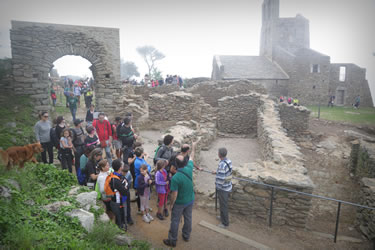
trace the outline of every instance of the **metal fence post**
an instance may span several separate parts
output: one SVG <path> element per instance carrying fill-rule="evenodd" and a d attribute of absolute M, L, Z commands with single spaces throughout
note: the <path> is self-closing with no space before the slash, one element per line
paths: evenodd
<path fill-rule="evenodd" d="M 272 227 L 272 219 L 273 203 L 274 191 L 274 187 L 272 187 L 271 190 L 271 195 L 270 206 L 269 221 L 269 227 Z"/>
<path fill-rule="evenodd" d="M 338 208 L 337 213 L 336 224 L 334 238 L 334 243 L 336 243 L 338 230 L 339 223 L 339 219 L 341 207 L 341 202 L 338 202 Z"/>

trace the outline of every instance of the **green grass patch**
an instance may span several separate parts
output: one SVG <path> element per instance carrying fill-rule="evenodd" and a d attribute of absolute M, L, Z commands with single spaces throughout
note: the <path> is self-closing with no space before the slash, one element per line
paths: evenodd
<path fill-rule="evenodd" d="M 346 122 L 356 124 L 375 125 L 375 108 L 364 107 L 359 109 L 355 109 L 351 107 L 332 107 L 320 106 L 320 118 L 325 120 L 338 121 Z M 307 106 L 307 108 L 311 110 L 311 116 L 318 117 L 318 106 Z"/>

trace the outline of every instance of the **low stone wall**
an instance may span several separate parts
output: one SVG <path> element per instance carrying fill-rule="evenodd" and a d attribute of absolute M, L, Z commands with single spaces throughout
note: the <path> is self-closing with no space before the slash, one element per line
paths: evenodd
<path fill-rule="evenodd" d="M 136 95 L 140 95 L 143 96 L 144 99 L 147 100 L 149 99 L 150 95 L 155 94 L 167 94 L 173 92 L 178 91 L 181 89 L 175 84 L 164 84 L 164 85 L 152 88 L 153 87 L 143 86 L 133 86 L 134 88 L 134 92 Z"/>
<path fill-rule="evenodd" d="M 311 111 L 306 108 L 307 107 L 300 106 L 296 106 L 290 105 L 286 103 L 279 103 L 279 108 L 280 118 L 282 123 L 283 129 L 284 127 L 287 131 L 288 135 L 294 135 L 308 130 L 309 124 L 309 118 Z"/>
<path fill-rule="evenodd" d="M 257 132 L 257 110 L 260 104 L 260 95 L 255 93 L 250 93 L 252 94 L 240 95 L 232 97 L 227 96 L 222 98 L 218 100 L 218 118 L 217 122 L 218 130 L 225 133 L 244 134 L 249 134 Z"/>
<path fill-rule="evenodd" d="M 370 240 L 375 240 L 375 210 L 372 210 L 360 208 L 358 209 L 357 218 L 359 223 L 359 227 L 362 233 Z M 360 181 L 361 190 L 360 195 L 360 204 L 371 207 L 375 207 L 375 178 L 362 178 Z"/>
<path fill-rule="evenodd" d="M 234 81 L 214 81 L 202 82 L 198 84 L 187 90 L 189 92 L 195 94 L 199 94 L 204 100 L 207 103 L 214 107 L 218 107 L 218 100 L 223 97 L 229 96 L 233 96 L 250 93 L 251 92 L 255 92 L 263 94 L 266 94 L 266 90 L 262 85 L 258 84 L 254 84 L 253 82 L 246 80 L 236 80 Z"/>
<path fill-rule="evenodd" d="M 198 102 L 199 96 L 194 95 L 190 93 L 186 93 L 182 91 L 178 91 L 167 94 L 153 94 L 149 96 L 149 119 L 152 121 L 181 121 L 186 120 L 188 121 L 193 119 L 193 117 L 197 117 L 200 115 L 195 113 L 199 112 L 195 104 Z"/>
<path fill-rule="evenodd" d="M 289 138 L 283 130 L 276 105 L 273 101 L 266 98 L 266 96 L 261 96 L 257 116 L 257 131 L 259 144 L 261 148 L 261 160 L 253 163 L 247 163 L 235 168 L 235 176 L 246 179 L 308 193 L 313 193 L 314 185 L 309 177 L 303 163 L 303 158 L 296 144 Z M 271 193 L 270 189 L 259 185 L 252 184 L 248 182 L 235 180 L 229 206 L 230 210 L 234 213 L 238 213 L 246 216 L 268 220 Z M 273 209 L 273 223 L 279 225 L 285 225 L 304 228 L 311 205 L 311 197 L 304 196 L 282 191 L 275 190 L 274 194 Z"/>
<path fill-rule="evenodd" d="M 352 148 L 350 158 L 350 169 L 353 174 L 358 178 L 366 177 L 371 178 L 375 178 L 375 143 L 369 143 L 363 140 L 355 140 L 351 142 Z"/>

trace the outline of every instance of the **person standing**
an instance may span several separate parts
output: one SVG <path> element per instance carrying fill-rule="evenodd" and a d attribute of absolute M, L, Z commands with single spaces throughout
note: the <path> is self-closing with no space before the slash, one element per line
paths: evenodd
<path fill-rule="evenodd" d="M 213 174 L 216 174 L 216 180 L 215 180 L 217 195 L 219 199 L 220 209 L 220 218 L 221 222 L 218 226 L 222 228 L 225 228 L 229 226 L 228 211 L 228 200 L 229 194 L 232 190 L 232 184 L 231 180 L 232 176 L 232 164 L 231 160 L 227 158 L 227 148 L 220 148 L 218 151 L 218 156 L 220 160 L 217 171 L 213 171 Z"/>
<path fill-rule="evenodd" d="M 41 144 L 43 148 L 43 152 L 41 154 L 43 163 L 47 163 L 47 160 L 46 155 L 48 151 L 48 154 L 49 159 L 48 163 L 51 164 L 53 163 L 53 145 L 51 141 L 50 132 L 52 125 L 50 121 L 48 120 L 49 116 L 48 112 L 46 111 L 42 111 L 39 117 L 41 119 L 35 124 L 34 129 L 35 134 L 37 142 Z"/>
<path fill-rule="evenodd" d="M 73 152 L 74 150 L 75 165 L 75 169 L 78 176 L 78 172 L 80 172 L 80 158 L 84 152 L 85 140 L 86 136 L 81 126 L 83 120 L 77 119 L 74 122 L 75 127 L 71 129 L 72 133 L 72 140 L 74 147 Z"/>
<path fill-rule="evenodd" d="M 164 159 L 167 163 L 166 162 L 167 166 L 168 166 L 174 152 L 173 151 L 172 145 L 174 141 L 173 142 L 174 137 L 171 135 L 165 135 L 163 139 L 163 143 L 158 150 L 155 156 L 154 161 L 155 166 L 157 162 L 158 161 Z M 169 167 L 165 170 L 169 171 Z"/>
<path fill-rule="evenodd" d="M 194 159 L 195 149 L 198 141 L 193 143 L 189 162 L 185 167 L 184 162 L 184 158 L 181 154 L 177 155 L 176 160 L 176 164 L 177 170 L 176 174 L 172 177 L 171 182 L 171 199 L 170 203 L 171 213 L 171 220 L 170 229 L 168 235 L 168 239 L 164 239 L 163 242 L 166 246 L 175 247 L 177 240 L 179 223 L 183 214 L 184 218 L 184 224 L 182 230 L 182 237 L 185 242 L 189 241 L 192 228 L 192 211 L 195 197 L 194 193 L 193 184 L 193 177 Z M 198 167 L 195 167 L 199 170 L 202 170 Z"/>
<path fill-rule="evenodd" d="M 86 116 L 86 120 L 85 118 L 87 125 L 85 126 L 92 125 L 93 119 L 94 121 L 95 106 L 92 104 L 91 104 L 89 109 L 87 111 Z"/>
<path fill-rule="evenodd" d="M 355 104 L 354 105 L 356 109 L 358 109 L 360 105 L 360 96 L 358 95 L 355 100 Z"/>
<path fill-rule="evenodd" d="M 100 113 L 98 117 L 99 118 L 98 120 L 94 120 L 93 125 L 94 129 L 95 128 L 99 138 L 101 147 L 105 149 L 107 159 L 111 167 L 112 165 L 111 145 L 112 143 L 112 131 L 111 126 L 108 120 L 105 120 L 105 115 L 104 113 Z"/>
<path fill-rule="evenodd" d="M 69 107 L 72 115 L 73 121 L 73 123 L 76 119 L 77 105 L 78 100 L 76 96 L 71 92 L 69 95 L 68 100 Z"/>

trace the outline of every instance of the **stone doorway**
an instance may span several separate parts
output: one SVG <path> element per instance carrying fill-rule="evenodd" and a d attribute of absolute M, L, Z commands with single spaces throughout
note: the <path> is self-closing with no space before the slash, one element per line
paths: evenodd
<path fill-rule="evenodd" d="M 345 90 L 337 90 L 336 106 L 337 105 L 344 105 L 345 103 Z"/>
<path fill-rule="evenodd" d="M 69 25 L 13 21 L 10 32 L 13 67 L 13 72 L 14 82 L 13 89 L 16 94 L 30 95 L 34 103 L 35 111 L 50 110 L 51 106 L 48 90 L 49 84 L 49 79 L 48 74 L 53 66 L 53 62 L 66 55 L 73 55 L 80 56 L 88 60 L 92 64 L 91 69 L 96 82 L 95 87 L 96 99 L 95 103 L 98 110 L 109 113 L 113 112 L 119 104 L 114 101 L 122 96 L 122 89 L 120 81 L 120 59 L 119 36 L 119 29 Z"/>

